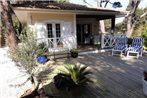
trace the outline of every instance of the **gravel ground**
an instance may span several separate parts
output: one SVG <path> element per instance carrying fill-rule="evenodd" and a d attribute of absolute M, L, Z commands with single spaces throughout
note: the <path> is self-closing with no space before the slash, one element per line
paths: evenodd
<path fill-rule="evenodd" d="M 19 95 L 22 94 L 23 91 L 27 89 L 26 88 L 30 87 L 30 83 L 28 82 L 26 85 L 19 87 L 15 85 L 18 85 L 22 83 L 26 80 L 27 76 L 22 72 L 19 70 L 15 63 L 15 62 L 12 61 L 8 56 L 8 49 L 7 47 L 5 48 L 0 48 L 0 98 L 18 98 Z"/>

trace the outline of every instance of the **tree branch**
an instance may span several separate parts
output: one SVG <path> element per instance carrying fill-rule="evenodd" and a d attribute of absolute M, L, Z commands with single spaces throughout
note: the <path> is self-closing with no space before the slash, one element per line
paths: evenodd
<path fill-rule="evenodd" d="M 141 15 L 140 14 L 140 18 L 145 17 L 143 16 L 147 15 L 147 11 Z"/>
<path fill-rule="evenodd" d="M 132 23 L 131 31 L 133 31 L 136 25 L 139 21 L 139 19 L 140 21 L 142 17 L 143 18 L 146 14 L 147 16 L 147 11 L 141 15 L 140 14 L 140 18 L 134 21 L 133 25 Z"/>
<path fill-rule="evenodd" d="M 90 4 L 85 0 L 82 1 L 90 6 L 94 6 Z"/>
<path fill-rule="evenodd" d="M 140 3 L 140 0 L 136 0 L 131 2 L 135 2 L 133 4 L 133 8 L 131 12 L 131 14 L 134 14 L 135 13 L 137 8 Z"/>

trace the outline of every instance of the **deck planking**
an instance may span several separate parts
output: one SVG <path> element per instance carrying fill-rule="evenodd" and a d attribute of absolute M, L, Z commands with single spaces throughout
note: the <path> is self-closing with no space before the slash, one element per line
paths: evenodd
<path fill-rule="evenodd" d="M 91 77 L 94 82 L 89 84 L 89 85 L 84 92 L 83 90 L 83 95 L 79 97 L 75 97 L 78 98 L 147 98 L 147 96 L 144 95 L 142 89 L 142 83 L 143 71 L 146 70 L 147 70 L 147 66 L 146 63 L 147 57 L 144 56 L 144 57 L 137 59 L 126 59 L 115 56 L 111 56 L 111 53 L 107 52 L 103 53 L 97 53 L 80 55 L 78 59 L 71 59 L 70 58 L 71 62 L 75 61 L 80 63 L 86 66 L 88 66 L 93 73 Z M 60 93 L 61 97 L 62 98 L 75 98 L 70 94 L 66 92 L 62 93 Z"/>
<path fill-rule="evenodd" d="M 139 62 L 139 60 L 135 59 L 133 60 L 137 60 L 134 62 L 136 63 L 131 63 L 129 64 L 125 62 L 131 62 L 128 60 L 122 60 L 118 57 L 108 56 L 108 54 L 89 54 L 82 57 L 84 58 L 79 60 L 79 61 L 84 64 L 88 66 L 92 67 L 93 71 L 94 70 L 96 71 L 94 72 L 98 80 L 102 80 L 101 81 L 96 83 L 97 84 L 96 87 L 100 87 L 97 85 L 101 85 L 101 89 L 104 90 L 107 88 L 107 89 L 110 93 L 114 95 L 112 98 L 118 98 L 119 95 L 119 98 L 145 98 L 147 97 L 143 95 L 142 88 L 142 74 L 143 70 L 147 68 L 146 64 L 145 66 L 145 60 L 141 62 L 144 62 L 143 64 L 137 63 L 136 62 Z M 109 93 L 107 96 L 106 94 L 104 98 L 106 98 L 110 97 Z M 141 67 L 142 69 L 139 68 Z M 100 69 L 102 70 L 99 70 Z"/>

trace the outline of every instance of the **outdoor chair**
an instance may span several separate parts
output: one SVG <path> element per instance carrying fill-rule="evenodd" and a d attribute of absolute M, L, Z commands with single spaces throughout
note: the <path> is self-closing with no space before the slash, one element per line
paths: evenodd
<path fill-rule="evenodd" d="M 136 54 L 135 56 L 138 58 L 140 57 L 138 56 L 142 56 L 143 46 L 142 48 L 143 38 L 139 37 L 134 37 L 136 38 L 133 38 L 131 46 L 129 46 L 126 50 L 127 54 L 127 58 L 129 56 L 131 56 L 131 54 Z M 135 55 L 132 55 L 133 56 Z"/>
<path fill-rule="evenodd" d="M 117 37 L 116 40 L 115 44 L 112 50 L 112 55 L 119 55 L 122 56 L 123 52 L 125 52 L 126 47 L 127 49 L 127 44 L 128 38 L 125 36 L 120 36 L 122 37 Z M 118 54 L 118 53 L 119 53 L 120 54 Z"/>

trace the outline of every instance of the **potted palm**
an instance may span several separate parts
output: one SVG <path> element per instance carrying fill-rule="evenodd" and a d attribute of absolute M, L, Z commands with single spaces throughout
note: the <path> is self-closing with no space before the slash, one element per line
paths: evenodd
<path fill-rule="evenodd" d="M 144 71 L 143 74 L 144 74 L 143 81 L 143 92 L 146 96 L 147 94 L 147 71 Z"/>
<path fill-rule="evenodd" d="M 92 73 L 88 70 L 87 71 L 87 67 L 85 66 L 76 65 L 68 64 L 64 66 L 65 70 L 61 70 L 61 72 L 57 74 L 54 78 L 54 83 L 57 89 L 59 89 L 60 87 L 60 89 L 64 88 L 64 90 L 68 90 L 72 95 L 76 97 L 76 96 L 80 96 L 82 94 L 81 90 L 82 92 L 84 88 L 88 83 L 89 82 L 93 82 L 86 76 Z"/>
<path fill-rule="evenodd" d="M 78 57 L 78 49 L 76 48 L 74 48 L 70 50 L 71 56 L 71 57 L 76 58 Z"/>

